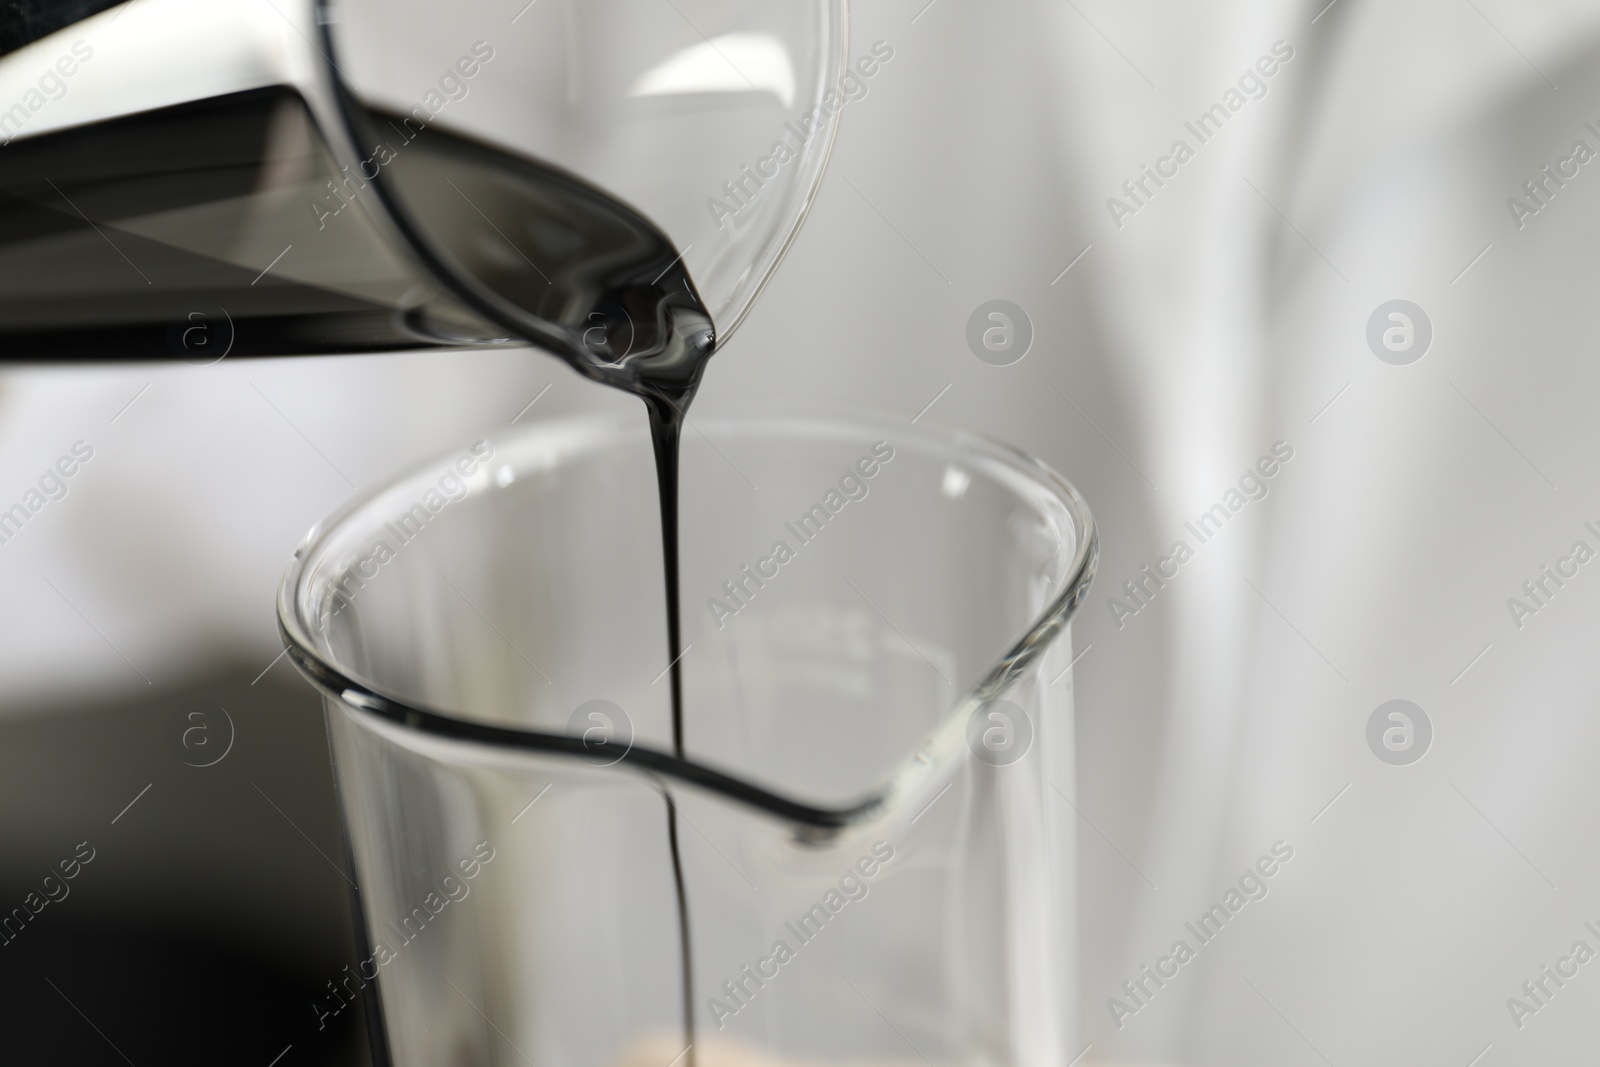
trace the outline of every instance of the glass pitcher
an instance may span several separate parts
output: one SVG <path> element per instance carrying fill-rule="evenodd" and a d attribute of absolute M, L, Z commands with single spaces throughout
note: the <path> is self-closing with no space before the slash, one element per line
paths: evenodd
<path fill-rule="evenodd" d="M 359 897 L 361 956 L 313 1007 L 322 1019 L 366 998 L 380 1064 L 672 1067 L 754 1064 L 979 1064 L 1062 1067 L 1075 1051 L 1071 1013 L 1073 732 L 1068 619 L 1088 588 L 1097 552 L 1092 518 L 1073 486 L 1039 462 L 978 437 L 846 417 L 767 413 L 695 419 L 683 447 L 682 560 L 686 760 L 672 752 L 659 540 L 649 439 L 642 424 L 583 419 L 510 430 L 418 468 L 310 531 L 280 586 L 279 621 L 293 661 L 325 694 L 330 743 Z"/>
<path fill-rule="evenodd" d="M 602 381 L 657 341 L 659 306 L 691 301 L 724 341 L 742 320 L 796 234 L 815 196 L 845 102 L 866 92 L 860 67 L 847 66 L 844 0 L 804 0 L 782 4 L 719 0 L 518 0 L 85 0 L 29 19 L 12 12 L 9 38 L 69 23 L 0 57 L 0 361 L 185 360 L 511 345 L 529 340 Z"/>

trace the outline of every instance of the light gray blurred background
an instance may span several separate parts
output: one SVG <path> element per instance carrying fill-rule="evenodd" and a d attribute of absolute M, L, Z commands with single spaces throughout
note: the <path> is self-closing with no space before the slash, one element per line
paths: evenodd
<path fill-rule="evenodd" d="M 1506 1002 L 1581 939 L 1600 951 L 1600 865 L 1595 639 L 1600 567 L 1585 566 L 1519 628 L 1506 602 L 1600 523 L 1592 287 L 1600 248 L 1600 169 L 1586 165 L 1519 227 L 1506 202 L 1580 140 L 1599 150 L 1600 6 L 1573 1 L 1431 0 L 1264 2 L 886 0 L 855 5 L 850 54 L 885 39 L 896 56 L 846 114 L 816 209 L 770 288 L 708 374 L 700 410 L 734 410 L 754 399 L 890 410 L 986 432 L 1044 457 L 1084 491 L 1101 527 L 1100 579 L 1075 624 L 1079 829 L 1077 1004 L 1088 1064 L 1429 1064 L 1454 1067 L 1570 1062 L 1592 1052 L 1600 965 L 1584 966 L 1535 1013 L 1515 1019 Z M 274 586 L 310 523 L 411 463 L 519 420 L 637 404 L 584 382 L 553 359 L 498 352 L 5 374 L 0 380 L 0 501 L 9 504 L 78 438 L 95 449 L 64 500 L 52 503 L 0 552 L 0 687 L 9 709 L 119 701 L 228 664 L 275 664 Z M 1276 841 L 1294 848 L 1263 901 L 1251 905 L 1137 1012 L 1116 1022 L 1107 1002 L 1158 957 Z M 1106 601 L 1157 559 L 1278 440 L 1294 449 L 1264 500 L 1247 505 L 1134 617 L 1116 620 Z M 1278 40 L 1294 55 L 1136 214 L 1114 221 L 1106 200 L 1160 156 Z M 996 297 L 1021 305 L 1035 330 L 1027 358 L 1003 368 L 976 359 L 964 336 L 973 309 Z M 1432 722 L 1431 748 L 1418 763 L 1391 766 L 1368 748 L 1367 719 L 1389 699 L 1412 700 Z M 1414 301 L 1432 324 L 1431 347 L 1410 365 L 1384 363 L 1367 344 L 1368 317 L 1392 299 Z"/>

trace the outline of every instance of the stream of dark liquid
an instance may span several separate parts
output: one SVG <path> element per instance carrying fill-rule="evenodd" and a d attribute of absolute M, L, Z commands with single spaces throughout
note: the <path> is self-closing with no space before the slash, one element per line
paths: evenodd
<path fill-rule="evenodd" d="M 410 135 L 402 116 L 364 113 L 356 119 L 368 142 L 393 148 L 390 206 L 426 234 L 446 272 L 466 274 L 526 316 L 513 316 L 525 339 L 553 349 L 583 375 L 638 395 L 646 407 L 655 460 L 662 539 L 673 753 L 685 758 L 679 555 L 679 452 L 686 414 L 716 343 L 713 325 L 674 243 L 643 215 L 571 175 L 504 154 L 490 147 L 430 130 L 397 145 L 393 135 Z M 695 1067 L 692 944 L 675 800 L 665 789 L 667 835 L 678 917 L 686 1067 Z M 522 262 L 491 254 L 496 238 L 515 247 Z M 483 297 L 468 290 L 458 294 L 470 303 Z"/>
<path fill-rule="evenodd" d="M 0 359 L 29 362 L 135 360 L 205 362 L 227 355 L 306 355 L 484 343 L 517 335 L 563 358 L 586 377 L 636 394 L 646 407 L 655 458 L 662 538 L 673 753 L 685 757 L 679 570 L 678 461 L 684 418 L 716 343 L 712 322 L 674 244 L 640 213 L 569 174 L 397 116 L 363 110 L 350 117 L 369 159 L 355 172 L 336 166 L 298 94 L 271 87 L 209 99 L 12 142 L 0 157 Z M 663 792 L 680 943 L 684 1063 L 695 1067 L 692 945 L 675 801 Z M 381 195 L 419 249 L 425 269 L 392 254 L 357 202 Z M 357 893 L 357 928 L 366 934 Z"/>

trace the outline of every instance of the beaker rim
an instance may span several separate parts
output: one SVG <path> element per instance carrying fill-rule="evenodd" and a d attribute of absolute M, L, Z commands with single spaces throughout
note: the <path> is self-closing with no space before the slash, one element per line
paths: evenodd
<path fill-rule="evenodd" d="M 708 435 L 735 430 L 765 434 L 828 431 L 893 435 L 897 445 L 948 450 L 988 462 L 1046 492 L 1070 517 L 1074 542 L 1071 558 L 1061 571 L 1047 605 L 972 687 L 956 700 L 921 745 L 909 752 L 888 778 L 855 802 L 842 806 L 818 805 L 766 786 L 747 775 L 638 743 L 618 747 L 618 767 L 695 786 L 791 823 L 801 836 L 823 837 L 883 816 L 922 792 L 936 777 L 942 780 L 956 762 L 971 755 L 965 743 L 965 720 L 977 707 L 1005 693 L 1062 631 L 1087 593 L 1098 559 L 1098 534 L 1087 502 L 1069 480 L 1044 461 L 984 434 L 936 424 L 906 426 L 901 417 L 857 410 L 814 411 L 787 405 L 760 404 L 732 413 L 709 413 L 695 419 L 696 429 Z M 592 739 L 495 723 L 460 711 L 435 708 L 404 699 L 333 661 L 316 639 L 304 613 L 311 600 L 300 595 L 321 562 L 320 550 L 394 489 L 437 470 L 443 454 L 414 465 L 358 495 L 310 529 L 292 557 L 278 588 L 277 621 L 287 655 L 303 675 L 328 697 L 406 730 L 447 740 L 588 760 L 604 755 Z M 517 429 L 515 440 L 524 443 L 543 437 L 578 449 L 638 432 L 637 420 L 613 415 L 581 415 L 548 420 Z"/>

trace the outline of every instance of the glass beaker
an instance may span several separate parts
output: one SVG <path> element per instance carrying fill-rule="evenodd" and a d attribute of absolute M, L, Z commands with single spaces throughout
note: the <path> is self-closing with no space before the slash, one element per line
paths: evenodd
<path fill-rule="evenodd" d="M 757 1063 L 946 1063 L 1061 1067 L 1071 1055 L 1073 752 L 1067 621 L 1091 581 L 1097 542 L 1086 503 L 1066 481 L 1039 462 L 977 437 L 859 419 L 766 413 L 694 419 L 683 443 L 682 522 L 686 760 L 672 752 L 660 546 L 651 447 L 644 425 L 583 418 L 511 430 L 419 468 L 312 529 L 280 587 L 279 621 L 296 665 L 322 690 L 347 837 L 358 883 L 362 956 L 315 1006 L 320 1016 L 367 996 L 380 1063 L 672 1067 Z"/>

